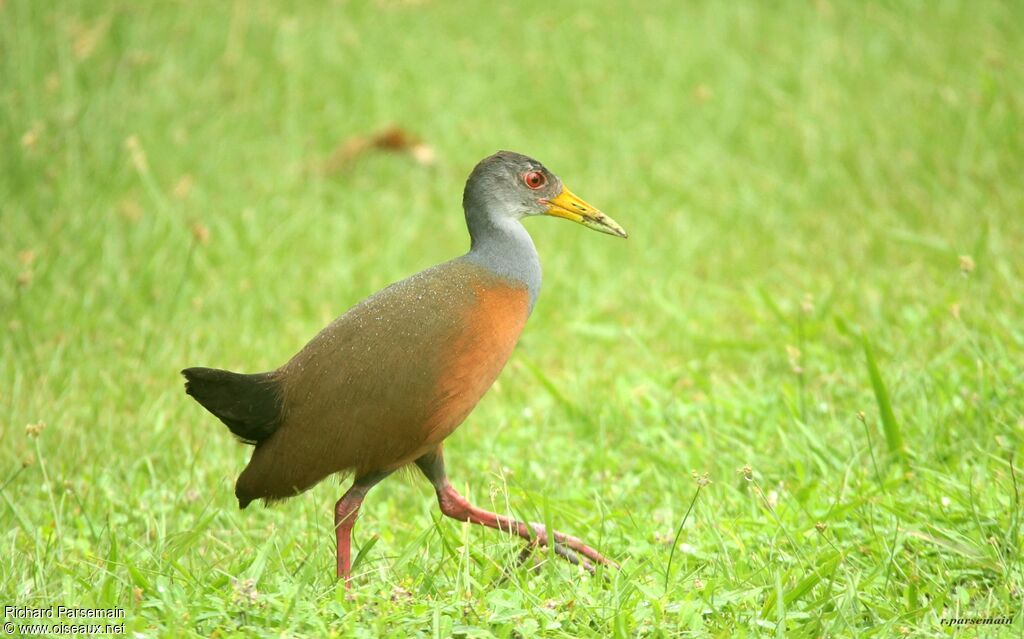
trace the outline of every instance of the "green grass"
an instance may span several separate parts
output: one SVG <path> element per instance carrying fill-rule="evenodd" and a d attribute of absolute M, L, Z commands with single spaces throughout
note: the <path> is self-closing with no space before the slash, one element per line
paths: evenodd
<path fill-rule="evenodd" d="M 0 599 L 7 606 L 122 606 L 128 631 L 147 636 L 774 636 L 779 637 L 1020 636 L 1023 589 L 1020 491 L 1024 489 L 1024 7 L 1018 2 L 910 2 L 650 3 L 450 2 L 218 3 L 6 0 L 0 10 Z M 554 219 L 528 220 L 545 268 L 545 290 L 501 380 L 446 445 L 450 475 L 480 504 L 579 534 L 622 563 L 622 571 L 594 579 L 546 556 L 536 572 L 512 566 L 522 544 L 498 533 L 441 519 L 428 483 L 412 475 L 387 480 L 369 495 L 355 532 L 360 559 L 351 599 L 333 577 L 332 505 L 344 489 L 332 480 L 283 505 L 238 512 L 231 488 L 250 451 L 183 393 L 177 370 L 193 364 L 260 371 L 279 365 L 334 316 L 387 283 L 462 252 L 468 246 L 459 203 L 464 179 L 476 160 L 502 147 L 534 155 L 631 232 L 624 242 Z M 436 149 L 436 166 L 381 152 L 333 175 L 315 170 L 341 141 L 391 123 L 408 128 Z M 1013 627 L 950 630 L 940 618 L 1014 616 Z M 693 471 L 713 481 L 697 494 Z"/>

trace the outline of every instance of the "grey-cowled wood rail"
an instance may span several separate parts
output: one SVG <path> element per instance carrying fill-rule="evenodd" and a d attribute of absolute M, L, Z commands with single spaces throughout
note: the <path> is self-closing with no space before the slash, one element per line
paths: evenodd
<path fill-rule="evenodd" d="M 433 484 L 443 514 L 461 521 L 480 524 L 522 537 L 537 545 L 552 545 L 559 555 L 592 571 L 595 563 L 613 563 L 577 538 L 557 532 L 549 534 L 542 524 L 517 521 L 473 506 L 451 486 L 446 475 L 442 451 L 443 440 L 460 425 L 495 380 L 508 359 L 533 308 L 541 286 L 541 269 L 536 249 L 520 220 L 533 214 L 562 217 L 609 234 L 626 237 L 625 231 L 614 221 L 564 188 L 559 178 L 530 157 L 502 151 L 480 161 L 468 178 L 462 199 L 472 247 L 466 254 L 389 286 L 350 309 L 325 328 L 288 362 L 274 371 L 247 375 L 209 368 L 185 368 L 186 392 L 222 421 L 240 440 L 255 446 L 250 462 L 238 478 L 235 490 L 241 509 L 257 498 L 268 502 L 294 496 L 336 473 L 353 473 L 354 483 L 335 505 L 338 578 L 350 577 L 350 535 L 362 501 L 372 487 L 400 467 L 415 463 Z"/>

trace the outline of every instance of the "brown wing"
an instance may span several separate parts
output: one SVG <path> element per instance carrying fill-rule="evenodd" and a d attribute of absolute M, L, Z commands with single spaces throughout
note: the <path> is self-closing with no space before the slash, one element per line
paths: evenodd
<path fill-rule="evenodd" d="M 513 349 L 528 314 L 528 292 L 478 266 L 461 261 L 451 261 L 390 286 L 356 306 L 324 329 L 278 372 L 283 391 L 283 422 L 277 432 L 258 446 L 235 488 L 241 502 L 290 496 L 308 488 L 333 473 L 354 469 L 358 474 L 398 468 L 432 449 L 461 423 L 497 377 Z"/>

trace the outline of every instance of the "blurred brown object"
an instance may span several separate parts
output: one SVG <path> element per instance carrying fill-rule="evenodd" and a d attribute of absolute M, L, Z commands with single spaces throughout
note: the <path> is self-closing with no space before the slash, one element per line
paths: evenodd
<path fill-rule="evenodd" d="M 333 174 L 349 168 L 361 155 L 374 150 L 408 154 L 421 165 L 432 165 L 436 159 L 433 148 L 423 142 L 419 138 L 398 126 L 392 125 L 372 134 L 353 136 L 341 142 L 324 162 L 321 168 L 324 174 Z"/>

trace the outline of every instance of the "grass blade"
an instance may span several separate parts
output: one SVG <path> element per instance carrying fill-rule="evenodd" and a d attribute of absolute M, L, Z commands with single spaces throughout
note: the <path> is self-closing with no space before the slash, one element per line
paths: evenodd
<path fill-rule="evenodd" d="M 780 587 L 768 594 L 760 615 L 766 619 L 771 616 L 777 604 L 781 599 L 783 606 L 780 610 L 784 610 L 807 594 L 828 575 L 832 574 L 843 557 L 839 553 L 835 553 L 820 562 L 817 567 L 808 574 L 789 590 L 782 593 Z"/>
<path fill-rule="evenodd" d="M 901 431 L 893 411 L 888 391 L 882 378 L 869 340 L 866 335 L 862 335 L 862 343 L 870 379 L 889 451 L 897 456 L 904 453 Z"/>
<path fill-rule="evenodd" d="M 379 535 L 372 535 L 369 539 L 359 550 L 352 564 L 351 572 L 356 572 L 370 552 L 379 540 Z"/>

